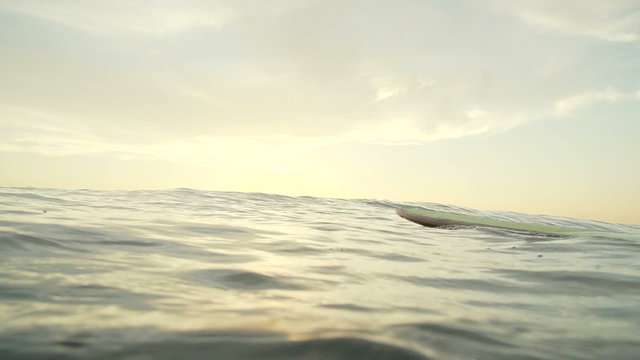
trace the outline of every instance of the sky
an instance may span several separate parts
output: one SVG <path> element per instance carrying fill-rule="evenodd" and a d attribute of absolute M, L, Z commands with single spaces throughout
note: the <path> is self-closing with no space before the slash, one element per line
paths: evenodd
<path fill-rule="evenodd" d="M 640 224 L 640 0 L 341 0 L 169 0 L 147 1 L 125 0 L 0 0 L 0 186 L 109 189 L 161 189 L 186 187 L 209 190 L 240 191 L 319 196 L 437 202 L 486 209 L 557 215 Z"/>

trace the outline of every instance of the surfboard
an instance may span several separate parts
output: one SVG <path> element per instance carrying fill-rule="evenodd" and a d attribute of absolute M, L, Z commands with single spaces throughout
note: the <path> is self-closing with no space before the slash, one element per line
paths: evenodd
<path fill-rule="evenodd" d="M 455 227 L 459 226 L 466 227 L 482 227 L 504 229 L 518 231 L 530 232 L 547 235 L 576 235 L 587 230 L 583 229 L 550 225 L 518 222 L 493 219 L 485 217 L 457 214 L 420 208 L 400 208 L 396 210 L 397 214 L 403 218 L 418 224 L 428 227 Z"/>

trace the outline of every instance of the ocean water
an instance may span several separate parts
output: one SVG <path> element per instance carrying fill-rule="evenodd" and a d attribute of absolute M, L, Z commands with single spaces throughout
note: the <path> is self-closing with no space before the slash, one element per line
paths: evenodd
<path fill-rule="evenodd" d="M 440 204 L 280 196 L 268 194 L 206 191 L 179 189 L 160 191 L 112 191 L 0 188 L 0 359 L 504 359 L 640 359 L 640 227 L 556 217 L 482 211 Z M 397 216 L 394 209 L 408 205 L 506 220 L 577 227 L 589 230 L 582 235 L 556 237 L 506 230 L 479 228 L 432 229 L 419 226 Z"/>

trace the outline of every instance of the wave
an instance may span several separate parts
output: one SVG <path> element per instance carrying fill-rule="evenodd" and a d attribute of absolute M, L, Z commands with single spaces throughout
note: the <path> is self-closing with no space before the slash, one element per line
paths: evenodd
<path fill-rule="evenodd" d="M 600 358 L 633 359 L 640 351 L 638 318 L 640 231 L 638 227 L 568 218 L 481 210 L 426 202 L 412 203 L 370 199 L 343 199 L 187 189 L 118 191 L 0 188 L 0 358 L 60 358 L 135 359 L 139 358 L 392 359 L 579 359 Z M 425 228 L 398 217 L 394 209 L 408 205 L 500 220 L 586 228 L 593 231 L 569 237 L 548 237 L 506 230 L 466 227 L 454 229 Z"/>

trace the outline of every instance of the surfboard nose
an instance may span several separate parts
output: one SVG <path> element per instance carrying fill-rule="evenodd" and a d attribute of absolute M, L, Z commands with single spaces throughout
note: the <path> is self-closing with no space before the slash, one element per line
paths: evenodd
<path fill-rule="evenodd" d="M 542 224 L 537 224 L 499 220 L 485 217 L 450 213 L 422 208 L 400 208 L 395 211 L 400 217 L 421 225 L 428 227 L 457 226 L 485 227 L 528 232 L 546 235 L 563 236 L 585 232 L 585 229 L 581 229 Z"/>

